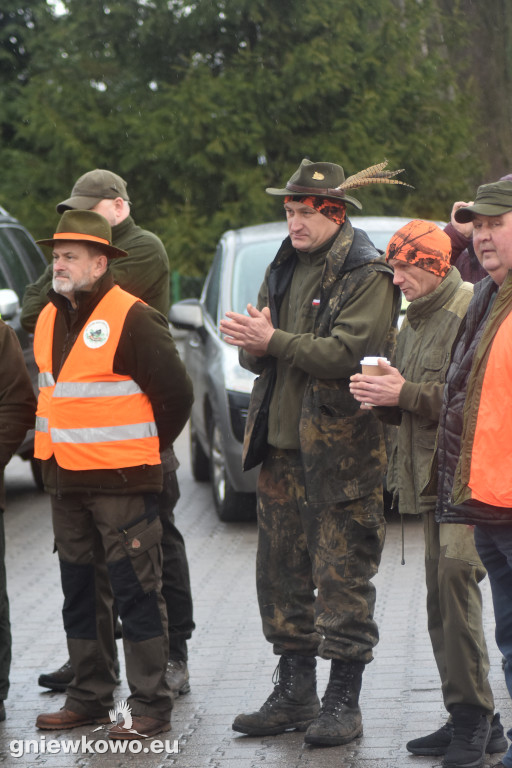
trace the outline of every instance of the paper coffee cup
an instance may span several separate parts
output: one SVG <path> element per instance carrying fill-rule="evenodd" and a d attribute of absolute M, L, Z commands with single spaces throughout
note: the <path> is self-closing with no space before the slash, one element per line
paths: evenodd
<path fill-rule="evenodd" d="M 387 358 L 375 356 L 367 356 L 360 361 L 362 369 L 362 373 L 366 375 L 381 375 L 385 372 L 378 364 L 379 359 L 385 360 L 385 362 L 389 363 L 389 359 L 388 361 Z"/>

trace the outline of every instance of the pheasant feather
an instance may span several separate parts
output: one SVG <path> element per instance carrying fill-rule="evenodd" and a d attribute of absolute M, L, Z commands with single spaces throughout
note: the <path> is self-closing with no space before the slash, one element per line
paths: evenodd
<path fill-rule="evenodd" d="M 358 188 L 372 184 L 382 183 L 389 184 L 397 184 L 413 188 L 412 186 L 400 180 L 393 179 L 393 177 L 402 172 L 404 169 L 394 170 L 396 171 L 384 170 L 389 161 L 384 161 L 375 165 L 369 167 L 349 177 L 340 185 L 336 189 L 341 191 Z"/>

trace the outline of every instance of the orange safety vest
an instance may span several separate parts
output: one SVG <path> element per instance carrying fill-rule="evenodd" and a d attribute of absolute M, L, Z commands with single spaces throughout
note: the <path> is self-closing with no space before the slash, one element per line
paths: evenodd
<path fill-rule="evenodd" d="M 512 313 L 510 313 L 500 326 L 494 338 L 486 366 L 478 409 L 477 419 L 472 449 L 469 485 L 473 498 L 491 505 L 508 508 L 512 507 L 512 454 L 511 447 L 512 425 L 512 398 L 510 393 L 512 377 L 512 356 L 510 346 L 512 330 Z"/>
<path fill-rule="evenodd" d="M 135 466 L 160 464 L 159 441 L 152 407 L 148 398 L 132 378 L 114 373 L 113 368 L 114 358 L 128 311 L 138 299 L 115 285 L 97 305 L 73 346 L 55 382 L 52 367 L 53 334 L 57 309 L 51 302 L 42 310 L 36 326 L 34 338 L 34 352 L 39 371 L 39 394 L 36 422 L 34 456 L 40 459 L 48 459 L 54 455 L 58 465 L 68 470 L 116 469 Z"/>

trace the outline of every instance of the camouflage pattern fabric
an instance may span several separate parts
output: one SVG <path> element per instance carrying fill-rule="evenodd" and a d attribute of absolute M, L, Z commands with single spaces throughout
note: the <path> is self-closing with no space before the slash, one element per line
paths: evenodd
<path fill-rule="evenodd" d="M 382 425 L 371 412 L 362 410 L 349 391 L 349 379 L 320 379 L 310 376 L 303 400 L 300 428 L 301 452 L 304 465 L 308 500 L 314 502 L 343 502 L 361 498 L 381 488 L 386 466 L 386 453 Z M 328 254 L 320 288 L 320 305 L 316 314 L 314 332 L 317 337 L 329 337 L 337 317 L 375 271 L 386 273 L 392 281 L 392 270 L 379 255 L 364 233 L 353 229 L 348 219 Z M 247 419 L 244 446 L 244 462 L 250 452 L 257 430 L 261 428 L 258 417 L 272 373 L 273 361 L 269 361 L 254 385 Z M 293 268 L 294 251 L 287 239 L 275 259 L 268 280 L 269 285 L 276 283 L 276 294 L 284 295 L 286 280 L 291 279 L 291 270 L 285 271 L 290 261 Z M 380 350 L 361 349 L 362 354 L 378 354 L 391 360 L 396 338 L 396 325 L 399 309 L 399 289 L 394 294 L 394 322 L 388 330 Z M 278 328 L 276 297 L 273 290 L 269 289 L 268 304 L 277 313 L 273 316 L 274 324 Z M 371 293 L 369 290 L 367 312 L 373 312 L 378 326 L 380 308 L 371 305 Z M 285 278 L 278 277 L 280 272 L 285 274 Z"/>
<path fill-rule="evenodd" d="M 258 510 L 259 532 L 257 560 L 257 583 L 259 604 L 265 638 L 273 644 L 275 654 L 291 653 L 367 663 L 373 659 L 372 650 L 378 641 L 378 630 L 374 619 L 375 589 L 370 580 L 377 572 L 385 536 L 385 522 L 382 509 L 382 490 L 380 486 L 367 496 L 347 503 L 317 504 L 306 501 L 304 473 L 300 451 L 278 451 L 271 449 L 263 464 L 258 483 Z M 319 591 L 315 600 L 315 587 Z"/>

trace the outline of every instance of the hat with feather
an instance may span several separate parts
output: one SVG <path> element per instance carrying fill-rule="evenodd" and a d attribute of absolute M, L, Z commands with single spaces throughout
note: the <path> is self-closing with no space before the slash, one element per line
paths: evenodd
<path fill-rule="evenodd" d="M 344 169 L 339 165 L 325 162 L 315 163 L 307 159 L 303 159 L 298 169 L 287 182 L 286 187 L 281 189 L 273 188 L 265 189 L 268 194 L 279 196 L 307 197 L 314 196 L 335 199 L 352 205 L 359 209 L 363 208 L 359 200 L 347 194 L 347 190 L 351 190 L 378 183 L 395 184 L 411 187 L 404 182 L 392 178 L 404 170 L 388 171 L 384 170 L 387 165 L 387 161 L 371 166 L 345 179 Z"/>

